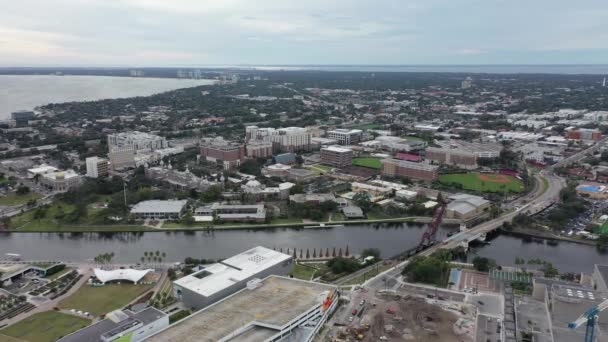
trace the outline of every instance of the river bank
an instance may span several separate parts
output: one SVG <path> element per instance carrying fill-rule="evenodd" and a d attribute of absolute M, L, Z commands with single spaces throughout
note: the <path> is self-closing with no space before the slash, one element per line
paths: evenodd
<path fill-rule="evenodd" d="M 126 233 L 135 232 L 172 232 L 205 231 L 242 230 L 262 230 L 278 228 L 324 229 L 325 228 L 332 228 L 326 226 L 347 225 L 376 224 L 383 223 L 418 223 L 423 224 L 428 223 L 433 219 L 430 217 L 402 217 L 400 218 L 374 219 L 365 220 L 333 221 L 298 223 L 291 222 L 271 223 L 246 223 L 233 225 L 229 224 L 215 225 L 198 225 L 189 226 L 177 224 L 172 224 L 167 227 L 162 226 L 157 228 L 143 225 L 85 225 L 63 226 L 55 226 L 42 229 L 37 228 L 21 230 L 9 230 L 3 232 L 14 233 L 93 233 L 122 232 Z M 451 225 L 455 225 L 459 224 L 459 220 L 444 219 L 444 224 Z"/>
<path fill-rule="evenodd" d="M 540 239 L 550 241 L 564 241 L 568 242 L 588 245 L 595 246 L 597 245 L 596 241 L 592 240 L 585 239 L 579 238 L 573 238 L 562 236 L 556 235 L 551 232 L 546 232 L 532 229 L 520 228 L 518 227 L 511 230 L 500 229 L 500 232 L 505 235 L 510 235 L 518 237 L 524 239 L 529 238 L 536 239 Z"/>

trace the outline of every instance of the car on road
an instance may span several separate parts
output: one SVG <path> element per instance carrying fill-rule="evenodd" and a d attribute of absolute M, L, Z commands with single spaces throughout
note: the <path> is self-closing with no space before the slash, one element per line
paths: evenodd
<path fill-rule="evenodd" d="M 353 322 L 354 318 L 354 316 L 350 316 L 349 318 L 349 322 Z"/>
<path fill-rule="evenodd" d="M 352 314 L 354 317 L 356 315 L 358 311 L 356 310 L 358 309 L 353 309 Z"/>

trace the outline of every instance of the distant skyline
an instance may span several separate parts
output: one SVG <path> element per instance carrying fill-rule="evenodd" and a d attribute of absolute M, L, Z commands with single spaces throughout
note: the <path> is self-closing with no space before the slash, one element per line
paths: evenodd
<path fill-rule="evenodd" d="M 601 0 L 583 0 L 575 2 L 562 0 L 403 0 L 399 1 L 379 0 L 307 0 L 303 1 L 275 0 L 250 1 L 244 0 L 51 0 L 22 0 L 3 4 L 0 14 L 0 66 L 130 66 L 137 67 L 160 66 L 255 65 L 414 65 L 608 64 L 608 26 L 604 23 L 608 15 L 608 3 Z"/>

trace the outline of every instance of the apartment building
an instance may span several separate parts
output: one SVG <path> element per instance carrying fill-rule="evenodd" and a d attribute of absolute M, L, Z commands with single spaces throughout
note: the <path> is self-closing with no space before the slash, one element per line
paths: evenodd
<path fill-rule="evenodd" d="M 122 132 L 108 135 L 107 140 L 109 151 L 113 152 L 117 150 L 124 150 L 131 149 L 137 152 L 140 151 L 147 151 L 151 152 L 160 149 L 169 148 L 166 138 L 144 132 L 134 131 L 132 132 Z"/>
<path fill-rule="evenodd" d="M 208 162 L 215 163 L 222 166 L 226 170 L 237 168 L 245 158 L 245 146 L 237 143 L 224 140 L 221 136 L 213 139 L 203 139 L 201 142 L 201 157 Z"/>

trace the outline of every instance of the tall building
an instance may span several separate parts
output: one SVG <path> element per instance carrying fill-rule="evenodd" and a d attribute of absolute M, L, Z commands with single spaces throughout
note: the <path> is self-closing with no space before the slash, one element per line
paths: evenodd
<path fill-rule="evenodd" d="M 340 168 L 347 167 L 352 165 L 353 154 L 352 150 L 347 148 L 336 146 L 330 146 L 321 149 L 320 154 L 321 162 L 325 164 Z"/>
<path fill-rule="evenodd" d="M 108 135 L 107 139 L 109 152 L 113 152 L 116 150 L 132 149 L 136 152 L 142 151 L 151 152 L 160 149 L 164 149 L 169 147 L 166 138 L 144 132 L 134 131 L 132 132 L 125 132 Z"/>
<path fill-rule="evenodd" d="M 245 146 L 234 142 L 227 141 L 220 137 L 210 139 L 203 139 L 201 142 L 201 156 L 206 161 L 222 165 L 225 170 L 237 168 L 245 158 Z"/>
<path fill-rule="evenodd" d="M 393 177 L 404 177 L 428 181 L 435 180 L 438 176 L 438 166 L 395 159 L 382 159 L 382 175 Z"/>
<path fill-rule="evenodd" d="M 327 132 L 327 138 L 337 140 L 340 145 L 353 145 L 359 143 L 362 139 L 362 130 L 354 129 L 335 129 Z"/>
<path fill-rule="evenodd" d="M 135 152 L 132 148 L 116 149 L 108 153 L 108 157 L 110 161 L 111 169 L 115 171 L 122 170 L 135 167 Z"/>
<path fill-rule="evenodd" d="M 461 86 L 462 89 L 468 89 L 472 87 L 473 83 L 473 81 L 471 77 L 467 77 L 468 78 L 464 78 L 466 79 L 462 81 Z"/>
<path fill-rule="evenodd" d="M 108 176 L 108 160 L 104 158 L 95 157 L 86 158 L 86 176 L 90 178 L 103 178 Z"/>

